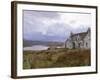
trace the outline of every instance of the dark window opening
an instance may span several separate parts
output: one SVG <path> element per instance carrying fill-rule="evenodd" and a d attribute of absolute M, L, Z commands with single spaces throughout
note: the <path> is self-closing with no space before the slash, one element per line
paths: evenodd
<path fill-rule="evenodd" d="M 75 49 L 75 43 L 73 41 L 72 45 L 73 43 L 73 49 Z"/>
<path fill-rule="evenodd" d="M 79 49 L 80 47 L 80 42 L 78 45 Z"/>
<path fill-rule="evenodd" d="M 86 41 L 86 47 L 88 47 L 88 43 Z"/>

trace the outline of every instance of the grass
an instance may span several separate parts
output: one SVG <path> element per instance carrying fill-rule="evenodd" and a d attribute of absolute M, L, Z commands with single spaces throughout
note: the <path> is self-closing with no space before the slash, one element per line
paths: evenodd
<path fill-rule="evenodd" d="M 90 50 L 82 49 L 74 49 L 70 50 L 65 48 L 61 48 L 59 49 L 44 50 L 42 51 L 23 51 L 23 69 L 27 69 L 40 68 L 46 68 L 61 67 L 68 67 L 83 66 L 89 66 L 91 65 L 90 58 L 91 58 L 90 55 Z"/>

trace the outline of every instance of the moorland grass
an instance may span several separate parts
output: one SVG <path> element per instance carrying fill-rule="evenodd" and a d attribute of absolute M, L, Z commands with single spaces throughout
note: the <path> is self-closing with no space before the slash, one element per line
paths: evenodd
<path fill-rule="evenodd" d="M 91 60 L 89 59 L 91 59 L 90 55 L 91 57 L 90 50 L 88 49 L 69 49 L 63 48 L 60 48 L 56 49 L 45 50 L 39 51 L 23 51 L 23 69 L 27 69 L 40 68 L 46 68 L 61 67 L 68 67 L 83 66 L 90 66 L 91 64 Z"/>

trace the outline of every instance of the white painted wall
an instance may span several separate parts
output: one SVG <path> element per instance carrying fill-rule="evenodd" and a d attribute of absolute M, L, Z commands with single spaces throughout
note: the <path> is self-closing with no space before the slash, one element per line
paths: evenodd
<path fill-rule="evenodd" d="M 10 78 L 10 72 L 11 74 L 10 69 L 11 71 L 10 67 L 11 68 L 10 64 L 11 66 L 11 47 L 10 49 L 11 45 L 11 11 L 10 13 L 11 7 L 10 9 L 11 5 L 10 7 L 11 3 L 10 4 L 11 0 L 0 0 L 0 80 L 15 80 Z M 47 77 L 43 78 L 25 79 L 27 80 L 100 80 L 100 62 L 98 62 L 99 72 L 98 74 L 84 75 L 78 75 L 70 76 L 54 77 L 49 77 L 51 78 Z M 29 0 L 32 1 L 39 1 L 46 2 L 50 2 L 54 3 L 53 2 L 60 3 L 75 4 L 90 5 L 95 5 L 99 6 L 99 13 L 97 14 L 100 14 L 100 0 Z M 100 37 L 99 35 L 98 42 L 99 40 L 98 44 L 98 47 L 100 48 Z M 98 28 L 98 33 L 100 36 L 100 27 L 99 27 Z M 100 54 L 98 54 L 99 60 L 97 61 L 100 61 Z M 100 22 L 100 16 L 98 16 L 99 22 Z M 100 49 L 99 50 L 98 48 L 98 53 L 100 53 Z M 100 24 L 98 25 L 98 26 L 100 26 Z M 24 79 L 20 79 L 23 80 L 24 80 Z"/>

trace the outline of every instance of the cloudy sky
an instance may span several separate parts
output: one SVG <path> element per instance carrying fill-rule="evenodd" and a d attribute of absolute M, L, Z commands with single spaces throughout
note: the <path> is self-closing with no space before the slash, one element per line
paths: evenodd
<path fill-rule="evenodd" d="M 87 13 L 83 13 L 67 12 L 55 12 L 39 11 L 32 11 L 24 10 L 23 13 L 23 35 L 24 39 L 29 40 L 36 40 L 41 41 L 39 40 L 46 41 L 65 41 L 68 37 L 70 34 L 70 32 L 76 33 L 81 32 L 83 32 L 87 30 L 87 28 L 91 26 L 91 14 Z"/>

